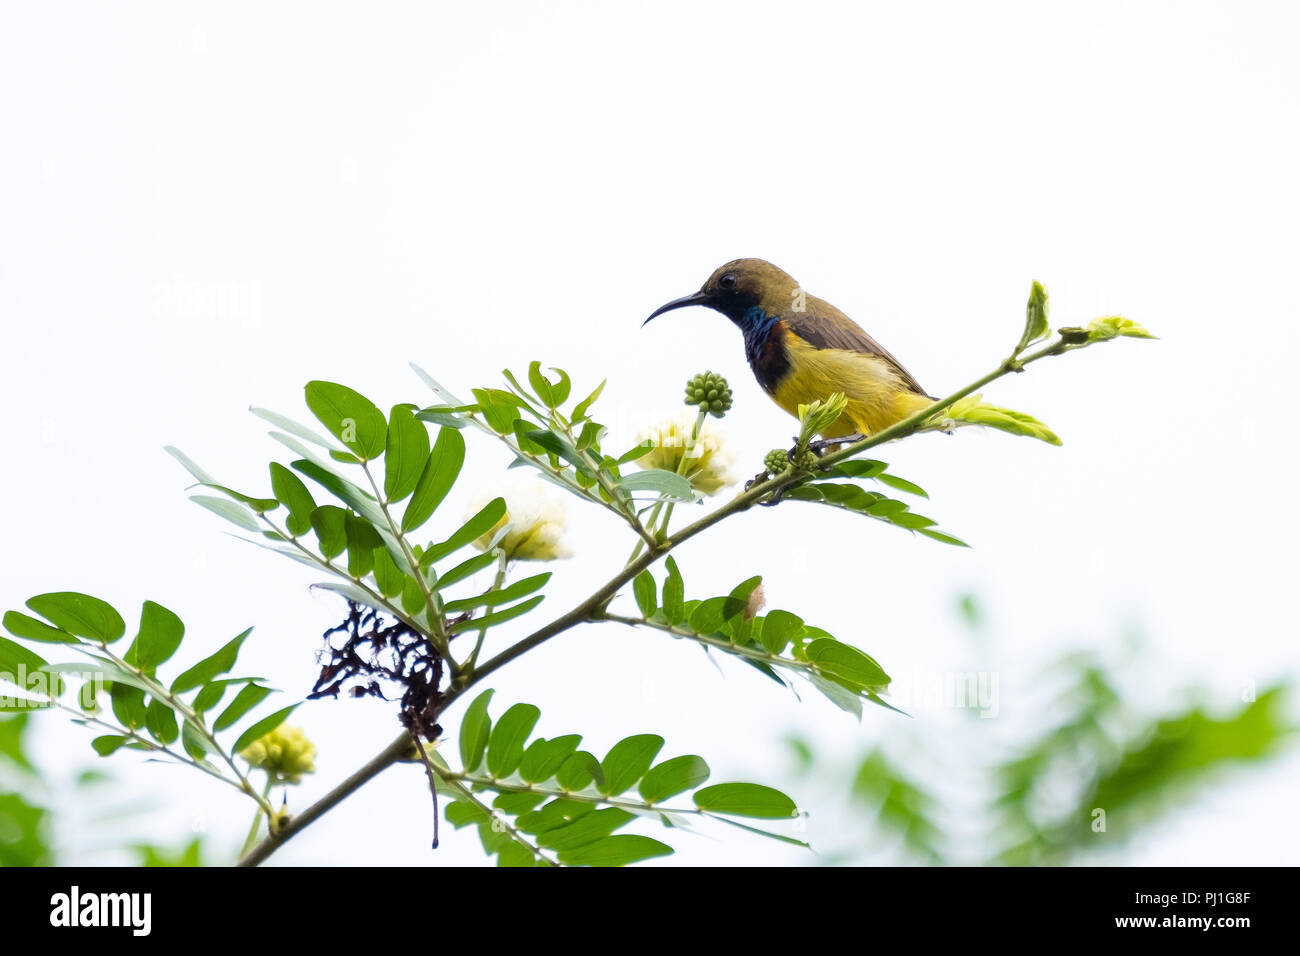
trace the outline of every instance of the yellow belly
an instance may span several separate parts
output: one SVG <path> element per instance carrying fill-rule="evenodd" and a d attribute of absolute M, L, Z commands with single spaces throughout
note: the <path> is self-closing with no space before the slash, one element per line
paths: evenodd
<path fill-rule="evenodd" d="M 908 387 L 883 359 L 857 352 L 815 348 L 792 334 L 786 337 L 791 370 L 771 394 L 778 405 L 792 415 L 798 417 L 798 406 L 826 398 L 834 392 L 843 392 L 848 401 L 845 411 L 833 424 L 821 433 L 823 438 L 838 438 L 858 433 L 869 435 L 884 429 L 930 404 L 932 400 Z"/>

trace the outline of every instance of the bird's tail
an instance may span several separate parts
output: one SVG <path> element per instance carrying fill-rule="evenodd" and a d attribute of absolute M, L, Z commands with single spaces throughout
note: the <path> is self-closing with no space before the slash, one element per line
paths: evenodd
<path fill-rule="evenodd" d="M 1054 445 L 1060 445 L 1061 441 L 1045 424 L 1030 415 L 1005 408 L 983 403 L 980 394 L 973 394 L 957 401 L 943 412 L 932 419 L 922 427 L 926 430 L 937 430 L 949 432 L 958 427 L 977 425 L 989 427 L 1015 434 L 1036 438 Z"/>

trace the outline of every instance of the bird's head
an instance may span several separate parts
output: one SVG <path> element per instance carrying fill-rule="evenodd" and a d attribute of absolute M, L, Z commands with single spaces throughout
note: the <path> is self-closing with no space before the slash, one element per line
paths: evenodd
<path fill-rule="evenodd" d="M 769 314 L 779 315 L 788 310 L 800 292 L 798 284 L 791 276 L 765 260 L 754 258 L 732 260 L 715 270 L 699 291 L 667 303 L 656 310 L 646 319 L 646 323 L 665 312 L 694 305 L 708 306 L 737 322 L 753 307 L 760 306 Z"/>

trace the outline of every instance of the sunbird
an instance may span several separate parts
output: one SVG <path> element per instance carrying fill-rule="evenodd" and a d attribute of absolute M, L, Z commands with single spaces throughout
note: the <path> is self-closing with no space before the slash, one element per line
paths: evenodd
<path fill-rule="evenodd" d="M 841 392 L 848 399 L 844 412 L 820 433 L 824 439 L 838 441 L 870 436 L 936 402 L 896 358 L 835 306 L 805 292 L 789 274 L 763 259 L 745 258 L 729 262 L 715 270 L 699 291 L 668 302 L 654 311 L 643 324 L 671 310 L 699 305 L 714 309 L 729 318 L 741 330 L 747 359 L 760 387 L 784 410 L 798 418 L 799 407 Z M 985 424 L 1059 443 L 1057 437 L 1031 417 L 980 403 L 977 395 L 944 411 L 942 428 L 958 424 Z"/>

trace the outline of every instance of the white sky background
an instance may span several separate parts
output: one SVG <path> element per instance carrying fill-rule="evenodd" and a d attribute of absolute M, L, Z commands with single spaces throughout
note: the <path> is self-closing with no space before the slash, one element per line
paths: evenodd
<path fill-rule="evenodd" d="M 319 633 L 339 616 L 335 597 L 308 591 L 309 571 L 223 534 L 229 526 L 186 500 L 187 476 L 161 449 L 176 443 L 229 485 L 260 494 L 270 457 L 288 461 L 248 405 L 308 418 L 300 387 L 312 377 L 347 382 L 382 405 L 432 399 L 405 364 L 415 360 L 462 394 L 536 358 L 568 368 L 580 390 L 610 376 L 601 406 L 615 446 L 678 404 L 683 380 L 706 367 L 728 375 L 737 403 L 723 424 L 746 475 L 794 426 L 753 384 L 735 328 L 708 310 L 679 311 L 639 328 L 653 307 L 694 290 L 717 264 L 740 255 L 767 257 L 854 317 L 938 394 L 990 370 L 1018 337 L 1031 278 L 1048 286 L 1056 327 L 1118 312 L 1144 323 L 1161 341 L 1124 340 L 1048 362 L 988 390 L 986 398 L 1037 414 L 1065 439 L 1061 449 L 996 433 L 922 437 L 880 453 L 933 497 L 918 509 L 976 546 L 967 552 L 802 503 L 743 515 L 680 551 L 689 596 L 707 597 L 761 571 L 769 599 L 873 653 L 905 692 L 955 670 L 997 670 L 1002 676 L 1001 716 L 975 729 L 1005 740 L 1042 726 L 1033 668 L 1074 647 L 1114 648 L 1130 628 L 1150 638 L 1154 666 L 1127 674 L 1134 708 L 1159 713 L 1179 685 L 1202 684 L 1231 706 L 1244 683 L 1295 674 L 1293 438 L 1297 168 L 1295 10 L 1280 4 L 1105 5 L 611 4 L 227 4 L 203 10 L 177 4 L 7 4 L 0 19 L 0 279 L 5 419 L 3 607 L 47 590 L 84 589 L 133 614 L 150 597 L 186 619 L 188 661 L 256 624 L 241 665 L 298 698 L 310 688 Z M 542 707 L 541 734 L 582 732 L 597 755 L 627 733 L 663 733 L 666 755 L 701 753 L 721 779 L 788 780 L 783 735 L 796 731 L 845 759 L 883 736 L 941 752 L 964 713 L 912 700 L 912 721 L 872 708 L 860 726 L 813 693 L 801 704 L 735 661 L 714 670 L 695 647 L 604 625 L 562 636 L 499 675 L 496 711 L 521 698 Z M 1138 863 L 1295 862 L 1295 757 L 1230 784 L 1138 841 L 1122 859 Z M 416 767 L 392 770 L 280 852 L 276 862 L 451 864 L 484 859 L 468 830 L 430 857 L 428 791 Z M 194 823 L 234 844 L 248 823 L 245 802 L 185 770 L 110 764 L 161 810 L 130 831 L 179 841 Z M 297 712 L 320 746 L 319 773 L 291 796 L 302 807 L 379 749 L 397 730 L 391 709 L 372 702 L 321 702 Z M 577 508 L 569 508 L 577 560 L 558 566 L 544 611 L 557 614 L 590 592 L 633 543 L 608 515 Z M 675 862 L 807 862 L 802 852 L 712 829 L 705 837 L 674 836 Z M 444 532 L 507 457 L 484 437 L 470 435 L 470 467 L 429 531 Z M 82 732 L 50 716 L 40 739 L 55 776 L 96 762 Z M 976 590 L 992 612 L 996 641 L 982 653 L 954 625 L 953 595 Z M 806 835 L 827 845 L 839 839 L 815 805 Z M 106 861 L 72 829 L 72 859 Z"/>

